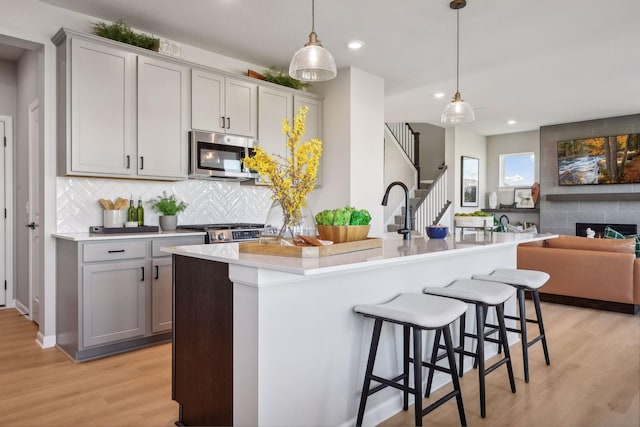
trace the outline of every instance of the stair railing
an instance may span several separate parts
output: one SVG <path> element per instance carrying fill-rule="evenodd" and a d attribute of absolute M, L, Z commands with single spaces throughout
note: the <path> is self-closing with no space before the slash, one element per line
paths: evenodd
<path fill-rule="evenodd" d="M 425 226 L 434 225 L 439 221 L 451 202 L 447 199 L 447 166 L 443 165 L 438 175 L 435 179 L 422 200 L 418 202 L 413 213 L 414 219 L 414 229 L 424 233 Z"/>
<path fill-rule="evenodd" d="M 408 123 L 386 123 L 387 127 L 411 162 L 417 171 L 418 177 L 418 184 L 420 181 L 419 150 L 419 141 L 420 133 L 414 131 Z"/>

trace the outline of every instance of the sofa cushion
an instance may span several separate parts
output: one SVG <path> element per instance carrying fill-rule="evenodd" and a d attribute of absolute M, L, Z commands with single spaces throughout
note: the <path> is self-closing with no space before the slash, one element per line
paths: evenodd
<path fill-rule="evenodd" d="M 596 239 L 577 236 L 569 236 L 561 235 L 557 238 L 547 240 L 547 244 L 549 248 L 568 249 L 575 249 L 607 252 L 622 253 L 628 253 L 635 254 L 636 250 L 636 244 L 635 239 Z"/>

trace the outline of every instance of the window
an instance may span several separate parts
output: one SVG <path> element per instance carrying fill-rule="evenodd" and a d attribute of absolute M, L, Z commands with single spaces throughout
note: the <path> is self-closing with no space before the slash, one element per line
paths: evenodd
<path fill-rule="evenodd" d="M 513 153 L 500 155 L 500 179 L 499 186 L 504 187 L 512 187 L 529 186 L 534 183 L 535 169 L 535 156 L 533 152 L 526 152 L 522 153 Z"/>

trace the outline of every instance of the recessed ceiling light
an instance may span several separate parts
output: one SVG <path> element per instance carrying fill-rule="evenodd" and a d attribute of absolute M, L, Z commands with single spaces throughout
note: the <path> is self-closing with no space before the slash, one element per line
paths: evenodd
<path fill-rule="evenodd" d="M 516 124 L 517 123 L 516 120 L 509 120 L 508 119 L 507 124 L 512 125 Z"/>
<path fill-rule="evenodd" d="M 444 97 L 445 95 L 445 93 L 443 92 L 436 92 L 438 93 L 433 93 L 433 95 L 434 97 L 439 99 Z"/>
<path fill-rule="evenodd" d="M 350 42 L 349 41 L 348 46 L 349 48 L 355 50 L 362 48 L 364 46 L 364 42 L 357 40 L 355 40 Z"/>

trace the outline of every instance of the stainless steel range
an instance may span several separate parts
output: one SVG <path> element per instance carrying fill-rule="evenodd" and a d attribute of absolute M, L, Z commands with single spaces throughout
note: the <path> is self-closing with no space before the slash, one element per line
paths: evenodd
<path fill-rule="evenodd" d="M 246 223 L 228 223 L 224 224 L 207 224 L 185 225 L 181 225 L 176 228 L 186 230 L 191 230 L 206 231 L 205 243 L 225 243 L 252 240 L 257 240 L 259 235 L 264 231 L 264 224 Z"/>

